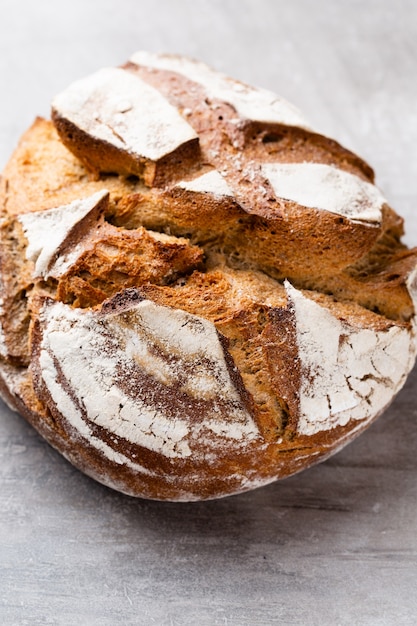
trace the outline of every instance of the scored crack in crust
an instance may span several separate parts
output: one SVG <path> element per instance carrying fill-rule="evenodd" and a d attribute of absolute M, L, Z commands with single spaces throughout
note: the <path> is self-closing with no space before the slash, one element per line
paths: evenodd
<path fill-rule="evenodd" d="M 415 305 L 417 298 L 417 251 L 402 245 L 403 223 L 374 184 L 373 171 L 364 161 L 334 141 L 316 132 L 293 106 L 269 92 L 241 84 L 191 59 L 140 52 L 121 68 L 107 68 L 77 82 L 56 97 L 52 105 L 52 121 L 37 119 L 22 139 L 3 174 L 0 188 L 1 228 L 0 388 L 4 399 L 75 465 L 97 480 L 130 495 L 169 500 L 207 499 L 244 491 L 295 473 L 329 456 L 366 427 L 384 410 L 402 386 L 416 358 Z"/>

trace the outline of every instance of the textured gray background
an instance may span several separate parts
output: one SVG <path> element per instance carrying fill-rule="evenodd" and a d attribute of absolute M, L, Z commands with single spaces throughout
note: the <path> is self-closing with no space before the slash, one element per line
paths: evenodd
<path fill-rule="evenodd" d="M 23 420 L 0 405 L 0 623 L 4 625 L 198 625 L 251 626 L 275 624 L 328 625 L 417 625 L 417 370 L 385 415 L 361 437 L 328 462 L 297 476 L 245 495 L 209 503 L 178 505 L 135 500 L 116 494 L 78 473 L 43 442 Z M 391 203 L 407 219 L 407 243 L 417 244 L 417 222 L 414 207 L 417 195 L 417 3 L 413 0 L 314 0 L 73 0 L 69 2 L 0 0 L 0 168 L 4 165 L 19 136 L 37 114 L 48 115 L 50 98 L 69 82 L 104 65 L 121 63 L 137 48 L 185 53 L 199 58 L 236 77 L 276 91 L 301 107 L 313 124 L 363 155 L 375 168 L 378 182 Z"/>

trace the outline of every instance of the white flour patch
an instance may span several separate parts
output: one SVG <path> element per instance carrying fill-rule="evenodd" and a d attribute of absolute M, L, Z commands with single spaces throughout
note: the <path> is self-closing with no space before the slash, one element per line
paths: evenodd
<path fill-rule="evenodd" d="M 165 55 L 139 51 L 130 58 L 131 62 L 147 67 L 176 72 L 204 87 L 209 97 L 231 104 L 239 115 L 244 119 L 268 123 L 274 123 L 310 129 L 309 124 L 304 118 L 298 109 L 288 102 L 269 91 L 259 88 L 255 88 L 235 80 L 212 69 L 203 63 L 191 59 L 178 57 L 174 55 Z"/>
<path fill-rule="evenodd" d="M 386 200 L 376 186 L 350 173 L 328 165 L 313 163 L 268 163 L 262 165 L 262 172 L 269 181 L 278 197 L 296 202 L 300 205 L 339 214 L 353 220 L 378 224 L 382 219 L 381 209 Z"/>
<path fill-rule="evenodd" d="M 46 351 L 42 351 L 40 358 L 40 363 L 42 370 L 42 374 L 44 381 L 47 386 L 52 398 L 68 421 L 82 437 L 88 440 L 91 445 L 100 451 L 108 458 L 112 461 L 120 465 L 126 465 L 137 472 L 143 473 L 147 475 L 151 475 L 155 474 L 137 463 L 133 462 L 123 454 L 116 451 L 99 438 L 93 435 L 92 430 L 84 420 L 80 410 L 69 395 L 63 388 L 58 380 L 56 368 L 50 355 Z"/>
<path fill-rule="evenodd" d="M 340 426 L 344 426 L 351 420 L 369 420 L 383 410 L 402 386 L 414 362 L 411 334 L 404 328 L 393 326 L 385 331 L 376 331 L 354 327 L 334 317 L 328 310 L 306 297 L 286 281 L 288 296 L 295 313 L 299 356 L 302 367 L 302 379 L 300 391 L 300 413 L 298 432 L 303 435 L 311 435 Z"/>
<path fill-rule="evenodd" d="M 228 185 L 224 177 L 215 169 L 192 180 L 179 182 L 176 186 L 190 191 L 205 193 L 210 193 L 215 196 L 221 196 L 234 197 L 233 192 Z"/>
<path fill-rule="evenodd" d="M 170 153 L 189 141 L 197 138 L 196 133 L 173 106 L 155 89 L 130 72 L 119 68 L 105 68 L 72 84 L 54 99 L 52 105 L 61 117 L 69 120 L 79 128 L 95 138 L 105 141 L 124 151 L 136 156 L 157 160 Z"/>
<path fill-rule="evenodd" d="M 42 211 L 38 211 L 20 215 L 18 219 L 21 223 L 28 242 L 26 250 L 26 258 L 35 263 L 34 276 L 47 279 L 51 276 L 58 277 L 68 269 L 77 259 L 79 252 L 77 248 L 59 258 L 55 263 L 54 258 L 58 250 L 64 243 L 73 228 L 87 217 L 108 194 L 108 190 L 102 190 L 86 198 L 76 200 L 70 204 Z"/>
<path fill-rule="evenodd" d="M 55 404 L 80 435 L 97 448 L 98 437 L 92 435 L 90 423 L 96 424 L 115 436 L 172 458 L 186 458 L 192 454 L 193 441 L 199 442 L 202 425 L 219 436 L 244 443 L 258 436 L 258 431 L 230 377 L 223 351 L 214 325 L 201 318 L 144 300 L 133 305 L 128 312 L 104 315 L 78 310 L 58 302 L 45 307 L 41 314 L 42 339 L 39 364 L 42 378 Z M 205 419 L 188 418 L 179 405 L 175 408 L 175 393 L 187 394 L 190 403 L 212 400 L 206 409 Z M 149 398 L 150 378 L 172 388 L 174 407 L 167 410 L 158 396 Z M 145 374 L 148 387 L 141 392 L 140 381 L 134 398 L 125 387 L 136 370 Z M 183 383 L 177 382 L 184 371 L 193 372 L 188 376 L 182 376 Z M 109 457 L 104 447 L 100 443 L 100 450 Z M 120 372 L 126 377 L 121 385 Z M 70 394 L 65 385 L 72 389 Z M 60 375 L 55 364 L 59 365 Z"/>

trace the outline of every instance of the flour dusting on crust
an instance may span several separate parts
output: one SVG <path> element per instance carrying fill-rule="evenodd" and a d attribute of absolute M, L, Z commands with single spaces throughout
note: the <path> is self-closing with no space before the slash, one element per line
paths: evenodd
<path fill-rule="evenodd" d="M 42 339 L 39 348 L 39 373 L 54 406 L 80 435 L 108 457 L 108 443 L 104 447 L 93 431 L 96 425 L 112 436 L 148 449 L 170 458 L 185 458 L 190 456 L 203 433 L 208 440 L 209 434 L 236 441 L 236 445 L 245 445 L 258 436 L 258 430 L 230 375 L 218 335 L 213 325 L 202 318 L 156 305 L 146 299 L 118 313 L 101 313 L 76 310 L 61 303 L 47 303 L 41 312 L 40 321 Z"/>
<path fill-rule="evenodd" d="M 355 327 L 337 318 L 327 309 L 306 297 L 287 282 L 286 288 L 296 319 L 298 354 L 302 368 L 302 379 L 300 391 L 300 412 L 298 432 L 304 435 L 313 435 L 321 431 L 326 431 L 338 426 L 344 426 L 351 420 L 367 421 L 382 411 L 403 385 L 414 362 L 415 354 L 412 338 L 408 330 L 394 325 L 384 331 Z"/>
<path fill-rule="evenodd" d="M 208 96 L 231 104 L 242 118 L 253 121 L 280 124 L 310 129 L 309 124 L 296 107 L 269 91 L 259 88 L 255 88 L 230 78 L 213 70 L 203 63 L 190 59 L 186 59 L 173 55 L 166 55 L 154 54 L 140 51 L 131 56 L 131 62 L 139 65 L 176 72 L 201 85 L 205 88 Z"/>
<path fill-rule="evenodd" d="M 198 137 L 192 128 L 158 91 L 131 73 L 119 68 L 105 68 L 88 77 L 75 82 L 55 98 L 52 105 L 55 111 L 89 134 L 133 155 L 153 160 L 157 160 L 174 151 L 184 144 Z"/>
<path fill-rule="evenodd" d="M 74 262 L 78 255 L 76 247 L 59 255 L 75 226 L 82 227 L 84 222 L 99 206 L 109 195 L 107 190 L 102 190 L 89 197 L 74 201 L 70 204 L 46 210 L 28 213 L 19 216 L 19 220 L 22 224 L 24 232 L 28 240 L 26 251 L 26 258 L 34 263 L 34 277 L 41 277 L 46 279 L 50 277 L 57 277 L 64 273 Z"/>
<path fill-rule="evenodd" d="M 369 183 L 354 175 L 335 167 L 316 163 L 271 163 L 262 165 L 262 171 L 271 183 L 278 197 L 294 201 L 303 206 L 324 210 L 339 214 L 354 220 L 373 223 L 380 223 L 382 218 L 381 210 L 386 201 L 382 194 L 375 185 Z"/>
<path fill-rule="evenodd" d="M 231 190 L 223 176 L 217 170 L 213 170 L 195 178 L 195 179 L 188 181 L 181 181 L 176 185 L 186 190 L 203 193 L 210 193 L 215 196 L 223 196 L 234 197 L 233 191 Z"/>

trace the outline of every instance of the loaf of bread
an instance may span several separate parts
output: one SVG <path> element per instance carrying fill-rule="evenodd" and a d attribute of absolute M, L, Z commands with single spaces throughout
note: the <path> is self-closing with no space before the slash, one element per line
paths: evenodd
<path fill-rule="evenodd" d="M 215 498 L 245 491 L 293 474 L 328 457 L 362 431 L 387 407 L 404 383 L 416 356 L 417 251 L 402 244 L 403 223 L 374 184 L 373 171 L 361 158 L 314 130 L 294 107 L 271 93 L 231 79 L 187 58 L 138 52 L 123 67 L 103 69 L 73 84 L 53 99 L 51 121 L 38 118 L 23 137 L 0 179 L 1 235 L 0 386 L 3 399 L 26 418 L 48 442 L 84 473 L 125 494 L 154 499 L 184 501 Z"/>

